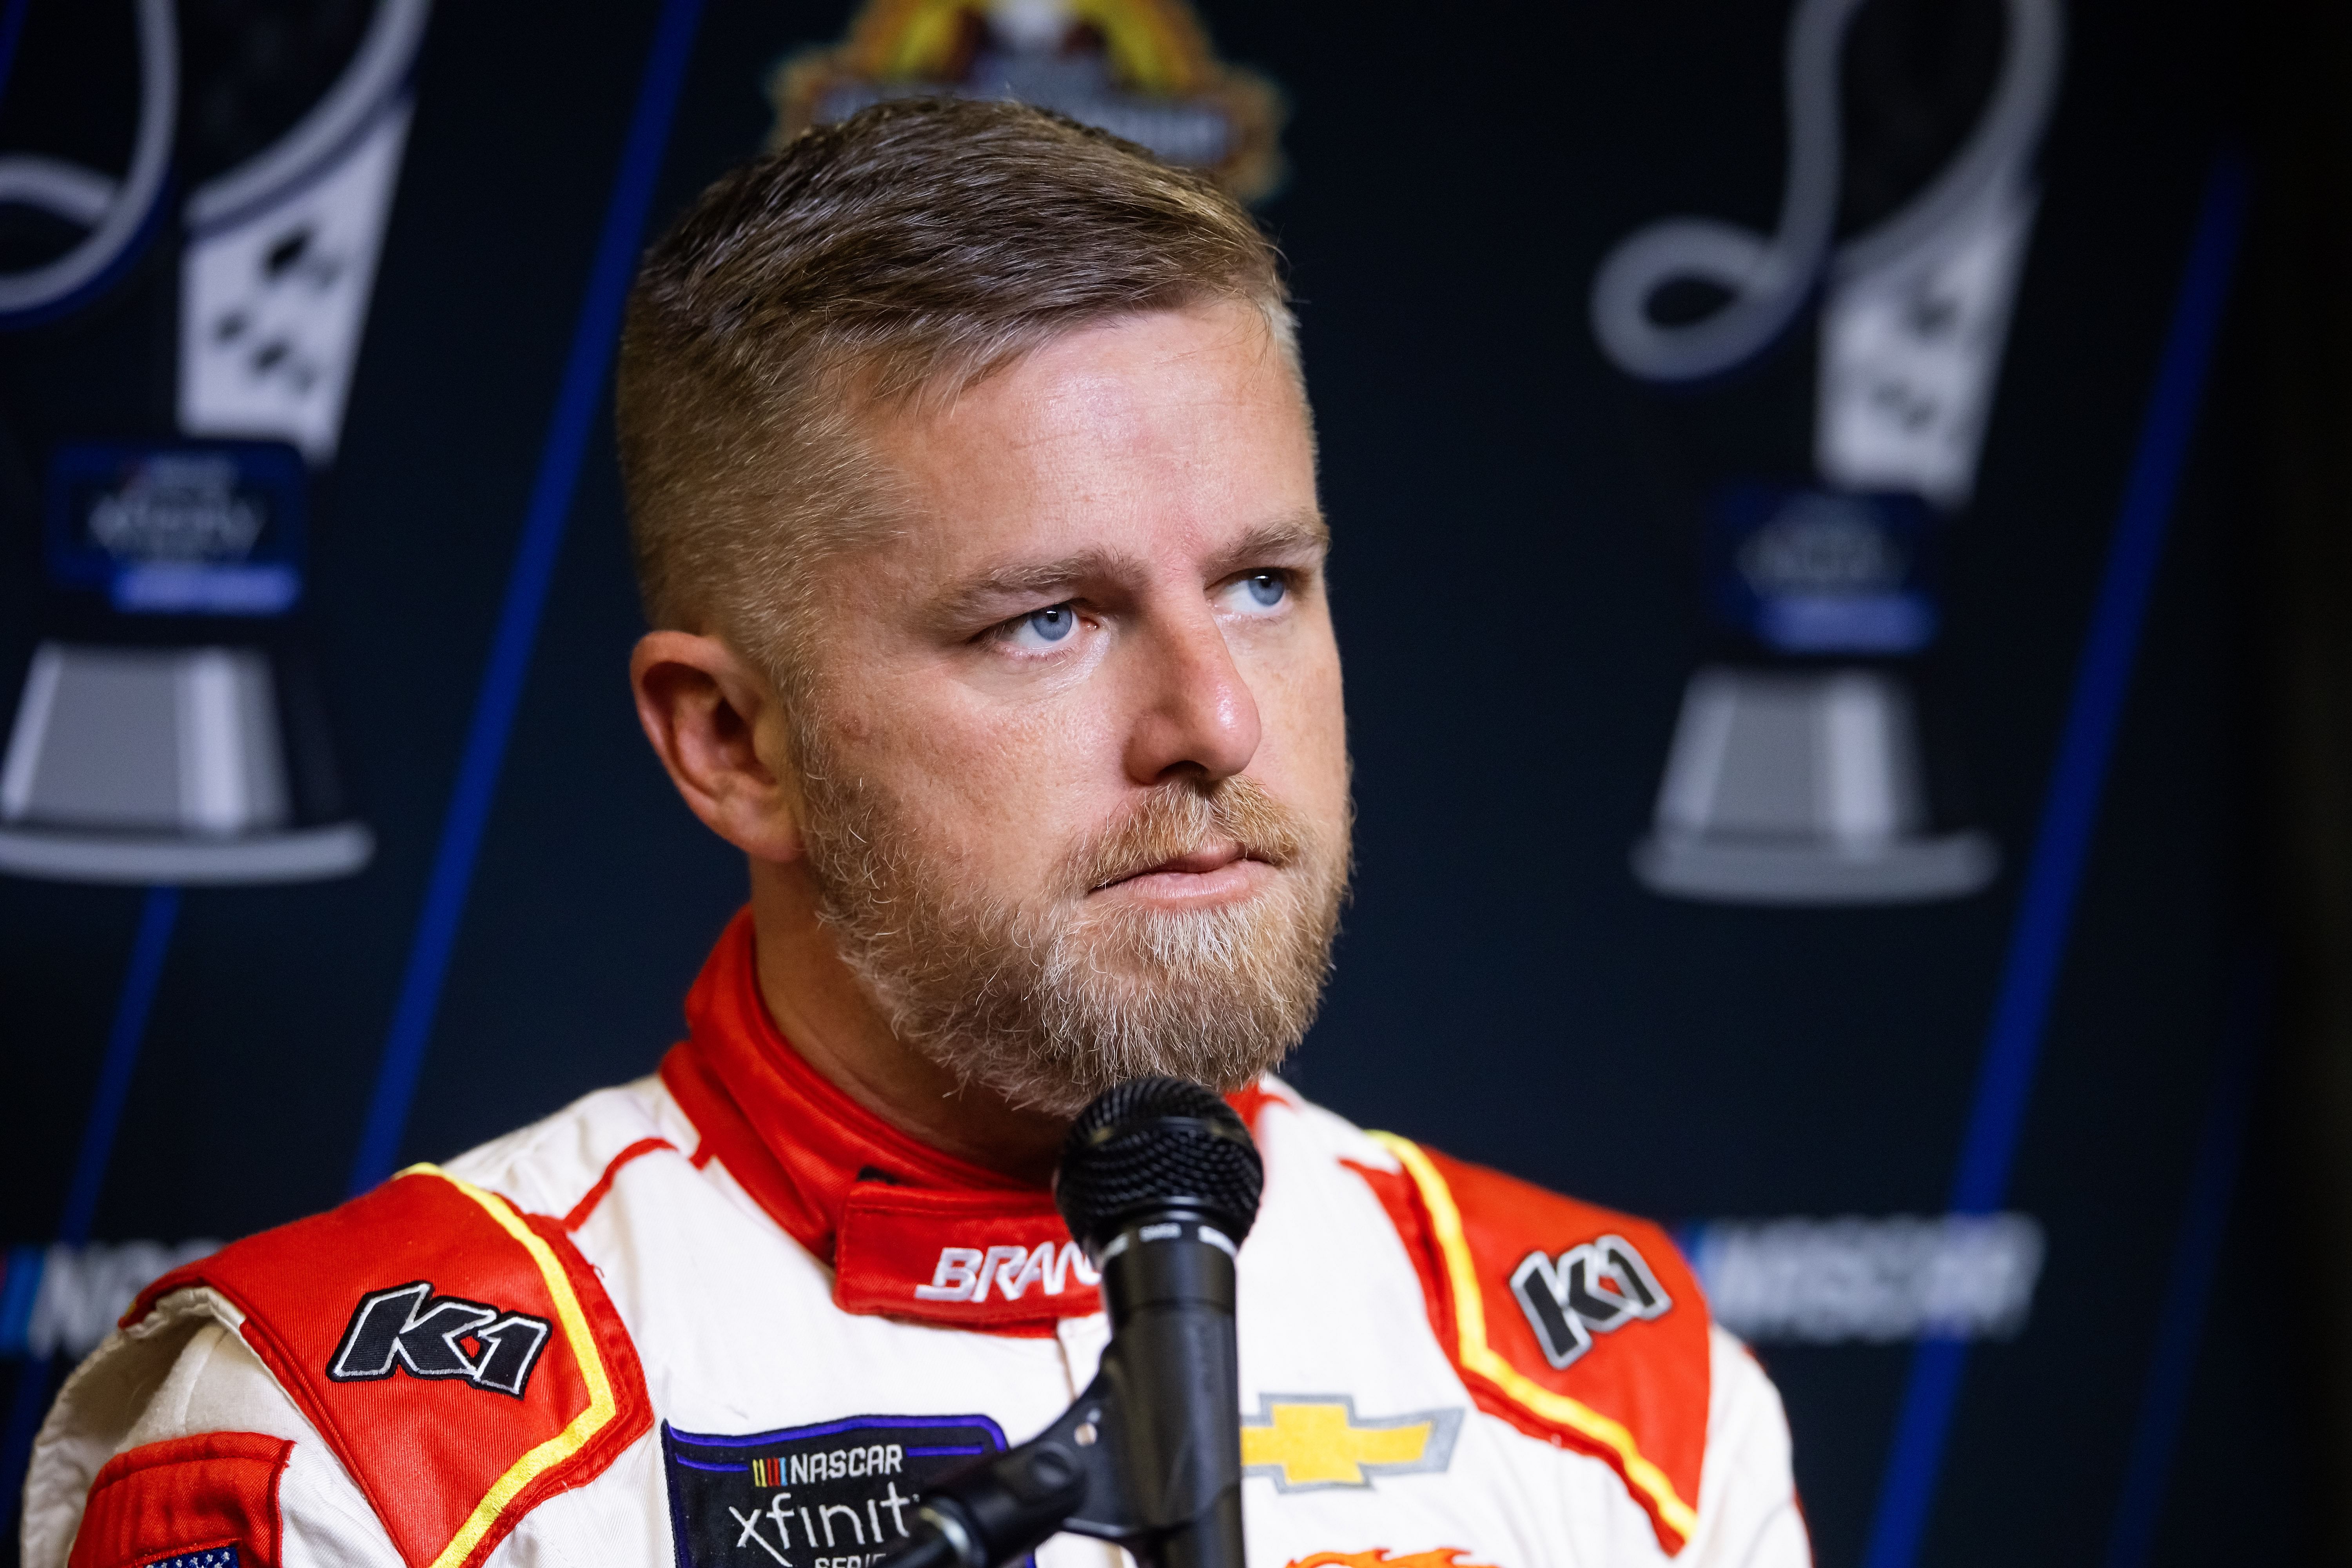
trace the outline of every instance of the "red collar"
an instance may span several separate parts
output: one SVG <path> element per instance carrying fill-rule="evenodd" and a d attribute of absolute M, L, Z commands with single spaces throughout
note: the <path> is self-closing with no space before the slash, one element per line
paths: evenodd
<path fill-rule="evenodd" d="M 850 1099 L 810 1067 L 776 1027 L 760 994 L 751 916 L 748 908 L 734 918 L 709 956 L 686 1003 L 690 1036 L 667 1054 L 660 1075 L 712 1152 L 777 1224 L 835 1271 L 835 1300 L 843 1309 L 1001 1331 L 1050 1333 L 1056 1320 L 1099 1310 L 1095 1274 L 1071 1239 L 1046 1188 L 1021 1183 L 945 1154 L 899 1131 Z"/>

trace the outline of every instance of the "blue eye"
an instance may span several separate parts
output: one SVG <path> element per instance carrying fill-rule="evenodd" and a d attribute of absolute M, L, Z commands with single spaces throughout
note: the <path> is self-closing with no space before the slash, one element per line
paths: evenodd
<path fill-rule="evenodd" d="M 1288 595 L 1289 584 L 1286 576 L 1281 573 L 1266 572 L 1253 574 L 1241 580 L 1237 584 L 1240 599 L 1244 608 L 1269 609 L 1279 606 Z"/>
<path fill-rule="evenodd" d="M 1010 625 L 1011 640 L 1034 651 L 1066 642 L 1078 624 L 1074 606 L 1066 603 L 1046 607 L 1031 613 Z"/>

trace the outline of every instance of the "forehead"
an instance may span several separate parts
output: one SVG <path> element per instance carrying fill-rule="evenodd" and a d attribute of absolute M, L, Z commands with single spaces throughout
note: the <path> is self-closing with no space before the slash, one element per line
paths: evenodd
<path fill-rule="evenodd" d="M 948 570 L 1012 550 L 1084 548 L 1153 552 L 1212 549 L 1233 532 L 1314 510 L 1314 455 L 1307 410 L 1294 368 L 1262 312 L 1247 302 L 1227 301 L 1189 310 L 1138 314 L 1064 334 L 941 405 L 903 408 L 876 422 L 870 439 L 910 512 L 909 526 L 895 531 L 885 552 Z"/>

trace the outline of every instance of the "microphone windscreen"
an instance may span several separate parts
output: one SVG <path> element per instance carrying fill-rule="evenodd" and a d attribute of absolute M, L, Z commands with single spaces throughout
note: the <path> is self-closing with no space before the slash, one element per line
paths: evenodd
<path fill-rule="evenodd" d="M 1101 1093 L 1082 1110 L 1067 1134 L 1055 1183 L 1055 1199 L 1073 1236 L 1091 1253 L 1098 1253 L 1126 1223 L 1150 1213 L 1190 1209 L 1214 1220 L 1238 1245 L 1254 1223 L 1263 1186 L 1263 1165 L 1254 1142 L 1241 1119 L 1216 1093 L 1196 1083 L 1166 1076 L 1129 1079 Z"/>

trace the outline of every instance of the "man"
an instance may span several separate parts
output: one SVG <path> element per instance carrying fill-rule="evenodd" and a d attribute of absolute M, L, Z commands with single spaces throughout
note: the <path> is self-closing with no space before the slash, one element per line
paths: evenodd
<path fill-rule="evenodd" d="M 617 384 L 621 451 L 651 631 L 631 664 L 643 725 L 690 809 L 748 857 L 752 891 L 688 998 L 689 1035 L 652 1078 L 158 1281 L 63 1393 L 40 1437 L 25 1513 L 28 1566 L 676 1563 L 681 1568 L 862 1565 L 907 1536 L 909 1503 L 941 1469 L 1041 1429 L 1091 1378 L 1107 1337 L 1091 1267 L 1062 1228 L 1046 1184 L 1069 1118 L 1105 1085 L 1150 1071 L 1196 1078 L 1231 1095 L 1264 1151 L 1267 1196 L 1238 1266 L 1247 1533 L 1255 1564 L 1792 1564 L 1807 1560 L 1779 1401 L 1659 1230 L 1348 1125 L 1265 1076 L 1306 1030 L 1322 985 L 1348 870 L 1348 764 L 1307 405 L 1276 259 L 1244 213 L 1206 184 L 1062 120 L 1008 105 L 917 103 L 874 108 L 723 179 L 650 255 L 633 300 Z M 1107 1562 L 1107 1547 L 1063 1536 L 1037 1554 L 1046 1568 Z"/>

